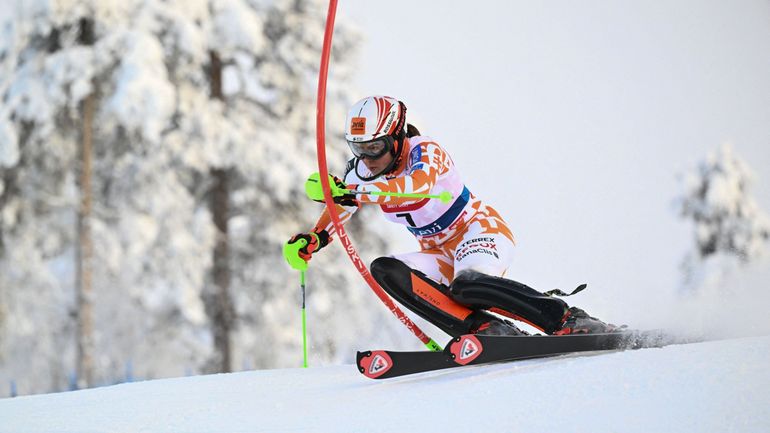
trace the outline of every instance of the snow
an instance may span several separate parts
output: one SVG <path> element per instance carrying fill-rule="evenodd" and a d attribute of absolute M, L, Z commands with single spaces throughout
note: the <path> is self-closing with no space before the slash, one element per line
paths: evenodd
<path fill-rule="evenodd" d="M 215 17 L 214 22 L 214 37 L 222 40 L 215 45 L 217 46 L 228 46 L 248 52 L 258 52 L 264 49 L 265 44 L 262 35 L 262 21 L 256 13 L 242 2 L 233 0 L 225 0 L 213 4 Z"/>
<path fill-rule="evenodd" d="M 165 125 L 174 112 L 173 102 L 175 95 L 174 89 L 168 82 L 164 65 L 164 56 L 163 49 L 154 37 L 137 32 L 127 34 L 121 50 L 123 54 L 123 62 L 117 74 L 117 87 L 114 94 L 107 102 L 108 110 L 114 114 L 118 123 L 132 130 L 142 131 L 145 138 L 151 142 L 157 142 Z"/>
<path fill-rule="evenodd" d="M 459 431 L 500 432 L 695 432 L 764 432 L 770 430 L 770 377 L 765 370 L 770 351 L 770 335 L 643 350 L 584 356 L 569 356 L 432 372 L 379 381 L 363 378 L 352 365 L 304 369 L 268 370 L 150 381 L 72 392 L 0 400 L 0 432 L 291 432 L 436 432 Z"/>
<path fill-rule="evenodd" d="M 0 117 L 0 167 L 13 167 L 18 163 L 19 157 L 19 150 L 17 142 L 17 136 L 14 129 L 8 121 L 2 117 Z M 3 188 L 1 179 L 0 182 L 0 194 L 2 194 Z"/>

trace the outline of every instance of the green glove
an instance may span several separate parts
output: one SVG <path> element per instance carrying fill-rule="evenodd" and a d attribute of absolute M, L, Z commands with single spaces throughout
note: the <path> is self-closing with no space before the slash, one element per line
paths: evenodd
<path fill-rule="evenodd" d="M 329 174 L 329 183 L 333 200 L 336 203 L 345 206 L 359 206 L 360 204 L 353 194 L 347 194 L 346 184 L 342 180 L 335 176 Z M 311 174 L 305 184 L 305 190 L 308 197 L 313 200 L 319 202 L 324 202 L 324 198 L 322 186 L 320 179 L 320 173 L 316 172 L 316 173 Z"/>
<path fill-rule="evenodd" d="M 295 235 L 284 245 L 283 252 L 285 258 L 291 267 L 299 271 L 307 270 L 308 264 L 314 253 L 327 245 L 331 239 L 327 231 L 322 230 L 319 232 L 301 233 Z"/>

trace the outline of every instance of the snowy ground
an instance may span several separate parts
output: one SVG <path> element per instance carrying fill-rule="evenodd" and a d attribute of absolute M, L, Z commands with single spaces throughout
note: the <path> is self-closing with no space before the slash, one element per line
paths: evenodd
<path fill-rule="evenodd" d="M 0 400 L 0 432 L 358 432 L 643 432 L 769 432 L 770 424 L 770 373 L 766 370 L 770 359 L 770 336 L 764 336 L 598 355 L 561 357 L 430 373 L 376 382 L 360 376 L 353 366 L 263 371 L 160 380 L 72 392 Z"/>

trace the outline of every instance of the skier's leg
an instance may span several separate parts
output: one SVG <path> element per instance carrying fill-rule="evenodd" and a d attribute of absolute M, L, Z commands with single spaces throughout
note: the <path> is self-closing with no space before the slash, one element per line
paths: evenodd
<path fill-rule="evenodd" d="M 469 287 L 475 290 L 475 286 L 465 284 L 469 275 L 504 275 L 510 265 L 514 247 L 514 243 L 509 235 L 474 222 L 461 240 L 454 245 L 452 253 L 454 257 L 455 274 L 449 295 L 453 300 L 478 310 L 488 310 L 518 320 L 523 320 L 519 316 L 508 313 L 505 309 L 497 308 L 498 303 L 490 301 L 480 303 L 474 291 L 470 292 L 462 290 Z M 520 335 L 525 333 L 510 322 L 501 320 L 492 315 L 488 315 L 489 320 L 479 325 L 475 333 L 491 335 Z"/>
<path fill-rule="evenodd" d="M 450 294 L 453 299 L 474 308 L 483 308 L 517 320 L 526 322 L 542 330 L 548 334 L 563 335 L 577 333 L 600 333 L 617 331 L 619 327 L 604 322 L 587 314 L 584 310 L 576 307 L 569 307 L 567 303 L 561 299 L 548 296 L 519 282 L 499 277 L 495 277 L 470 270 L 466 270 L 456 277 L 452 284 Z"/>
<path fill-rule="evenodd" d="M 398 259 L 391 257 L 381 257 L 371 262 L 371 274 L 386 292 L 402 305 L 453 337 L 469 333 L 478 328 L 481 323 L 487 322 L 494 316 L 482 311 L 476 311 L 456 302 L 448 296 L 448 287 L 433 280 L 420 271 L 414 270 Z M 438 269 L 439 263 L 432 263 L 426 266 L 424 262 L 428 260 L 436 260 L 436 255 L 426 254 L 423 258 L 413 254 L 409 257 L 412 262 L 419 261 L 430 271 Z"/>
<path fill-rule="evenodd" d="M 511 259 L 514 245 L 508 236 L 482 224 L 472 224 L 463 239 L 455 249 L 455 277 L 451 285 L 449 296 L 456 301 L 475 309 L 485 309 L 513 319 L 525 322 L 549 334 L 559 334 L 601 332 L 610 332 L 618 328 L 592 317 L 577 307 L 570 308 L 566 302 L 561 299 L 548 296 L 524 284 L 508 279 L 502 278 Z"/>
<path fill-rule="evenodd" d="M 560 329 L 568 309 L 567 303 L 560 299 L 547 296 L 525 285 L 512 280 L 493 276 L 471 270 L 464 270 L 456 277 L 451 286 L 451 297 L 455 300 L 475 308 L 483 308 L 519 320 L 526 322 L 550 334 Z"/>
<path fill-rule="evenodd" d="M 461 237 L 446 246 L 451 249 L 448 254 L 454 257 L 454 274 L 455 278 L 465 270 L 472 270 L 486 274 L 500 277 L 504 276 L 512 263 L 515 243 L 512 233 L 506 224 L 493 208 L 483 205 L 477 212 Z"/>
<path fill-rule="evenodd" d="M 484 309 L 526 322 L 548 333 L 554 332 L 559 329 L 567 311 L 567 304 L 560 299 L 549 297 L 523 284 L 502 277 L 506 272 L 512 261 L 514 243 L 505 223 L 493 209 L 486 207 L 486 214 L 480 214 L 469 226 L 465 234 L 454 250 L 455 266 L 455 277 L 451 285 L 450 296 L 457 302 L 479 309 Z"/>

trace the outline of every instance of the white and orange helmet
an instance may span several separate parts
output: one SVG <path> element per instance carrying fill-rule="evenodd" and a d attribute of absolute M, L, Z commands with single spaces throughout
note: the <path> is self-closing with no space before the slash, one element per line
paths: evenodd
<path fill-rule="evenodd" d="M 379 158 L 389 152 L 394 156 L 394 163 L 384 173 L 391 171 L 397 164 L 405 144 L 406 108 L 403 103 L 394 98 L 386 96 L 369 96 L 355 103 L 350 109 L 347 116 L 345 127 L 345 137 L 352 152 L 356 158 Z"/>

